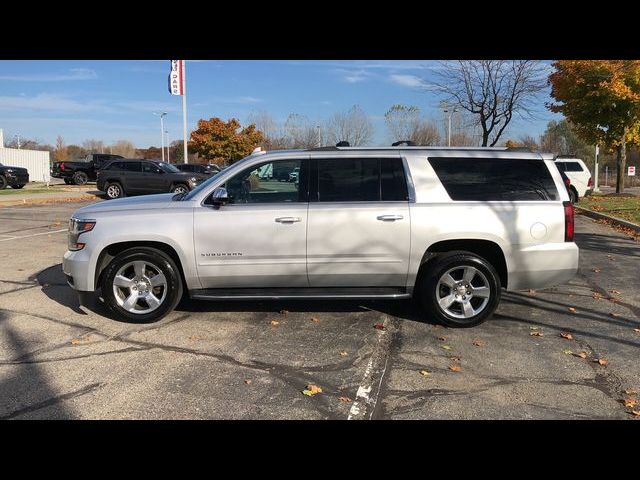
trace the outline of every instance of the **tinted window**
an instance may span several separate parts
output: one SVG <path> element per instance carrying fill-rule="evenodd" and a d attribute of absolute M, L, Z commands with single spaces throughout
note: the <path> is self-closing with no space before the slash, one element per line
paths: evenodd
<path fill-rule="evenodd" d="M 108 165 L 107 170 L 122 170 L 123 168 L 123 162 L 112 162 L 112 163 Z"/>
<path fill-rule="evenodd" d="M 335 159 L 318 159 L 318 200 L 322 202 L 376 201 L 380 200 L 379 169 L 379 160 L 374 158 L 357 159 L 353 158 L 339 158 Z"/>
<path fill-rule="evenodd" d="M 148 162 L 143 162 L 142 165 L 142 171 L 145 173 L 160 173 L 160 169 L 158 166 Z"/>
<path fill-rule="evenodd" d="M 303 162 L 299 160 L 284 160 L 265 163 L 248 168 L 227 181 L 226 186 L 230 204 L 306 202 L 307 182 L 305 169 L 301 167 Z M 297 168 L 303 173 L 289 176 Z"/>
<path fill-rule="evenodd" d="M 352 158 L 338 158 L 336 159 L 318 159 L 317 163 L 318 175 L 318 201 L 323 202 L 381 201 L 407 201 L 407 185 L 401 158 L 366 158 L 362 159 Z"/>
<path fill-rule="evenodd" d="M 429 161 L 452 200 L 475 201 L 508 200 L 556 200 L 558 196 L 554 181 L 544 162 L 536 160 L 513 159 L 453 158 L 430 158 Z"/>
<path fill-rule="evenodd" d="M 581 172 L 584 170 L 583 169 L 579 162 L 556 162 L 560 169 L 566 172 Z"/>
<path fill-rule="evenodd" d="M 129 161 L 125 162 L 122 162 L 123 169 L 128 172 L 140 172 L 141 170 L 141 162 Z"/>
<path fill-rule="evenodd" d="M 383 201 L 408 201 L 407 185 L 402 160 L 400 159 L 380 159 L 381 196 Z"/>

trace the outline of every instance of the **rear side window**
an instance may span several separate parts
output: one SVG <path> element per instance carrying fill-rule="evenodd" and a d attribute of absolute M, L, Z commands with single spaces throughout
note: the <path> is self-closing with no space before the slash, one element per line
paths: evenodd
<path fill-rule="evenodd" d="M 338 158 L 334 159 L 317 159 L 317 181 L 318 202 L 345 202 L 368 201 L 374 202 L 385 201 L 407 201 L 407 185 L 401 158 Z"/>
<path fill-rule="evenodd" d="M 106 169 L 111 171 L 112 170 L 122 170 L 123 168 L 123 162 L 113 162 L 107 166 Z"/>
<path fill-rule="evenodd" d="M 527 200 L 555 200 L 559 198 L 555 184 L 545 163 L 538 160 L 513 159 L 465 158 L 430 158 L 429 162 L 452 200 L 467 201 L 504 201 Z"/>
<path fill-rule="evenodd" d="M 582 167 L 579 162 L 556 162 L 559 168 L 560 169 L 566 172 L 580 172 L 584 171 Z"/>
<path fill-rule="evenodd" d="M 141 170 L 141 163 L 139 162 L 134 162 L 128 161 L 126 162 L 122 162 L 125 171 L 132 172 L 140 172 Z"/>

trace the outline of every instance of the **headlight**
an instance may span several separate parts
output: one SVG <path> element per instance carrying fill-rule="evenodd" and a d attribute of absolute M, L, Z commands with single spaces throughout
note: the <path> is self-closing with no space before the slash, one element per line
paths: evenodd
<path fill-rule="evenodd" d="M 81 234 L 87 232 L 91 231 L 95 227 L 96 221 L 94 220 L 88 220 L 72 218 L 69 220 L 68 249 L 71 251 L 77 251 L 83 249 L 86 243 L 79 243 L 78 240 Z"/>
<path fill-rule="evenodd" d="M 5 172 L 9 173 L 13 173 L 13 169 L 6 169 Z"/>
<path fill-rule="evenodd" d="M 193 176 L 190 180 L 191 183 L 196 184 L 198 180 L 198 179 L 194 177 Z"/>

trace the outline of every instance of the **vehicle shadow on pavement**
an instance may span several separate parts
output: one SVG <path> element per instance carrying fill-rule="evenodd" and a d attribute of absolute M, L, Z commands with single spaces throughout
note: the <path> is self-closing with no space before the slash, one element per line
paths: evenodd
<path fill-rule="evenodd" d="M 576 234 L 576 240 L 579 244 L 580 249 L 583 249 L 615 255 L 620 255 L 632 257 L 640 257 L 640 249 L 637 244 L 632 244 L 626 239 L 619 236 L 613 235 L 582 233 Z"/>
<path fill-rule="evenodd" d="M 67 285 L 66 278 L 62 270 L 62 264 L 56 264 L 41 271 L 30 277 L 29 280 L 36 280 L 41 287 L 42 291 L 47 297 L 61 305 L 71 309 L 75 313 L 82 315 L 87 315 L 81 308 L 76 292 Z"/>
<path fill-rule="evenodd" d="M 65 395 L 58 395 L 37 364 L 29 361 L 32 354 L 28 347 L 34 343 L 20 337 L 10 325 L 8 316 L 0 309 L 0 324 L 4 341 L 3 351 L 10 352 L 10 357 L 0 359 L 0 365 L 3 365 L 2 374 L 0 378 L 0 420 L 12 419 L 48 407 L 55 406 L 55 418 L 74 418 L 72 412 L 65 408 L 62 401 L 75 396 L 75 392 Z"/>

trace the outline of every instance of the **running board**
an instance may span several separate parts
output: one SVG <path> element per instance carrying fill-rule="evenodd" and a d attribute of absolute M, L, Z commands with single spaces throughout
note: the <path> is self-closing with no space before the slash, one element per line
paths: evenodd
<path fill-rule="evenodd" d="M 367 287 L 349 288 L 327 287 L 325 288 L 232 288 L 190 290 L 189 294 L 191 298 L 202 300 L 242 300 L 269 299 L 274 300 L 289 299 L 404 299 L 412 297 L 405 288 L 393 287 Z"/>

